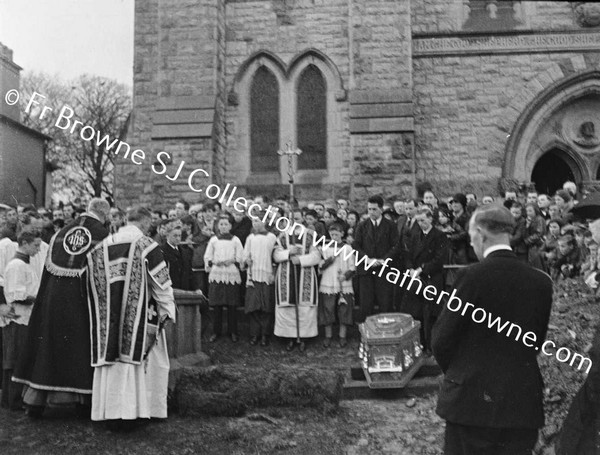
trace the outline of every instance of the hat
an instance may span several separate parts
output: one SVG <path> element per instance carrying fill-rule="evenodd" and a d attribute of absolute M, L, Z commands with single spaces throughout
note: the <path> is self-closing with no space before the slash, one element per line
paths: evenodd
<path fill-rule="evenodd" d="M 467 204 L 467 199 L 465 195 L 461 193 L 457 193 L 452 197 L 452 201 L 450 202 L 457 202 L 459 203 L 465 208 Z"/>
<path fill-rule="evenodd" d="M 563 189 L 556 191 L 556 196 L 558 196 L 564 200 L 566 202 L 572 201 L 571 200 L 572 198 L 569 192 Z"/>

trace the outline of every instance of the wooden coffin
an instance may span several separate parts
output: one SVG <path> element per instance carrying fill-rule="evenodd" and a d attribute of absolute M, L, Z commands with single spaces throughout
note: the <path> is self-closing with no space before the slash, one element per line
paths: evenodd
<path fill-rule="evenodd" d="M 370 388 L 402 388 L 410 381 L 422 365 L 424 360 L 422 347 L 420 343 L 420 322 L 414 320 L 410 315 L 401 313 L 383 313 L 366 318 L 365 322 L 359 325 L 361 336 L 361 342 L 359 346 L 359 356 L 366 379 Z"/>

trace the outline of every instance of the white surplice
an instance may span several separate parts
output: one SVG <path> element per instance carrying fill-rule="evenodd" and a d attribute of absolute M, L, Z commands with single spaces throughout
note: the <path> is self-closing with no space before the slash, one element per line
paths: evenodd
<path fill-rule="evenodd" d="M 164 329 L 148 355 L 147 359 L 139 365 L 119 362 L 112 365 L 101 366 L 94 369 L 92 400 L 92 421 L 116 419 L 131 420 L 138 418 L 167 418 L 167 397 L 169 368 L 170 366 Z M 150 291 L 157 302 L 160 316 L 167 314 L 175 322 L 175 306 L 172 288 L 161 289 L 152 279 L 148 279 Z M 128 224 L 113 235 L 115 242 L 134 241 L 144 234 L 136 227 Z"/>

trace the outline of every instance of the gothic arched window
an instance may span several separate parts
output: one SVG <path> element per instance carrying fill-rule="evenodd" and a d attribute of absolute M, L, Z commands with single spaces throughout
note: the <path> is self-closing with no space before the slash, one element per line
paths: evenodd
<path fill-rule="evenodd" d="M 311 64 L 306 67 L 300 76 L 297 88 L 297 145 L 303 152 L 298 159 L 298 169 L 327 169 L 327 89 L 325 80 L 321 72 L 316 66 Z"/>
<path fill-rule="evenodd" d="M 252 81 L 250 97 L 250 132 L 251 172 L 279 172 L 279 161 L 277 153 L 279 149 L 279 131 L 280 126 L 279 105 L 279 84 L 274 74 L 262 65 L 256 72 Z"/>

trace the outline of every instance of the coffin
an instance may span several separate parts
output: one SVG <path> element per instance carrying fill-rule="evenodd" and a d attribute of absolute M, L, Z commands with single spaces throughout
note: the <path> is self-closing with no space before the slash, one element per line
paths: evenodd
<path fill-rule="evenodd" d="M 422 365 L 424 360 L 422 347 L 420 343 L 420 322 L 414 320 L 410 315 L 401 313 L 383 313 L 366 318 L 365 322 L 359 325 L 361 340 L 358 353 L 366 379 L 370 388 L 402 388 L 410 381 Z"/>

